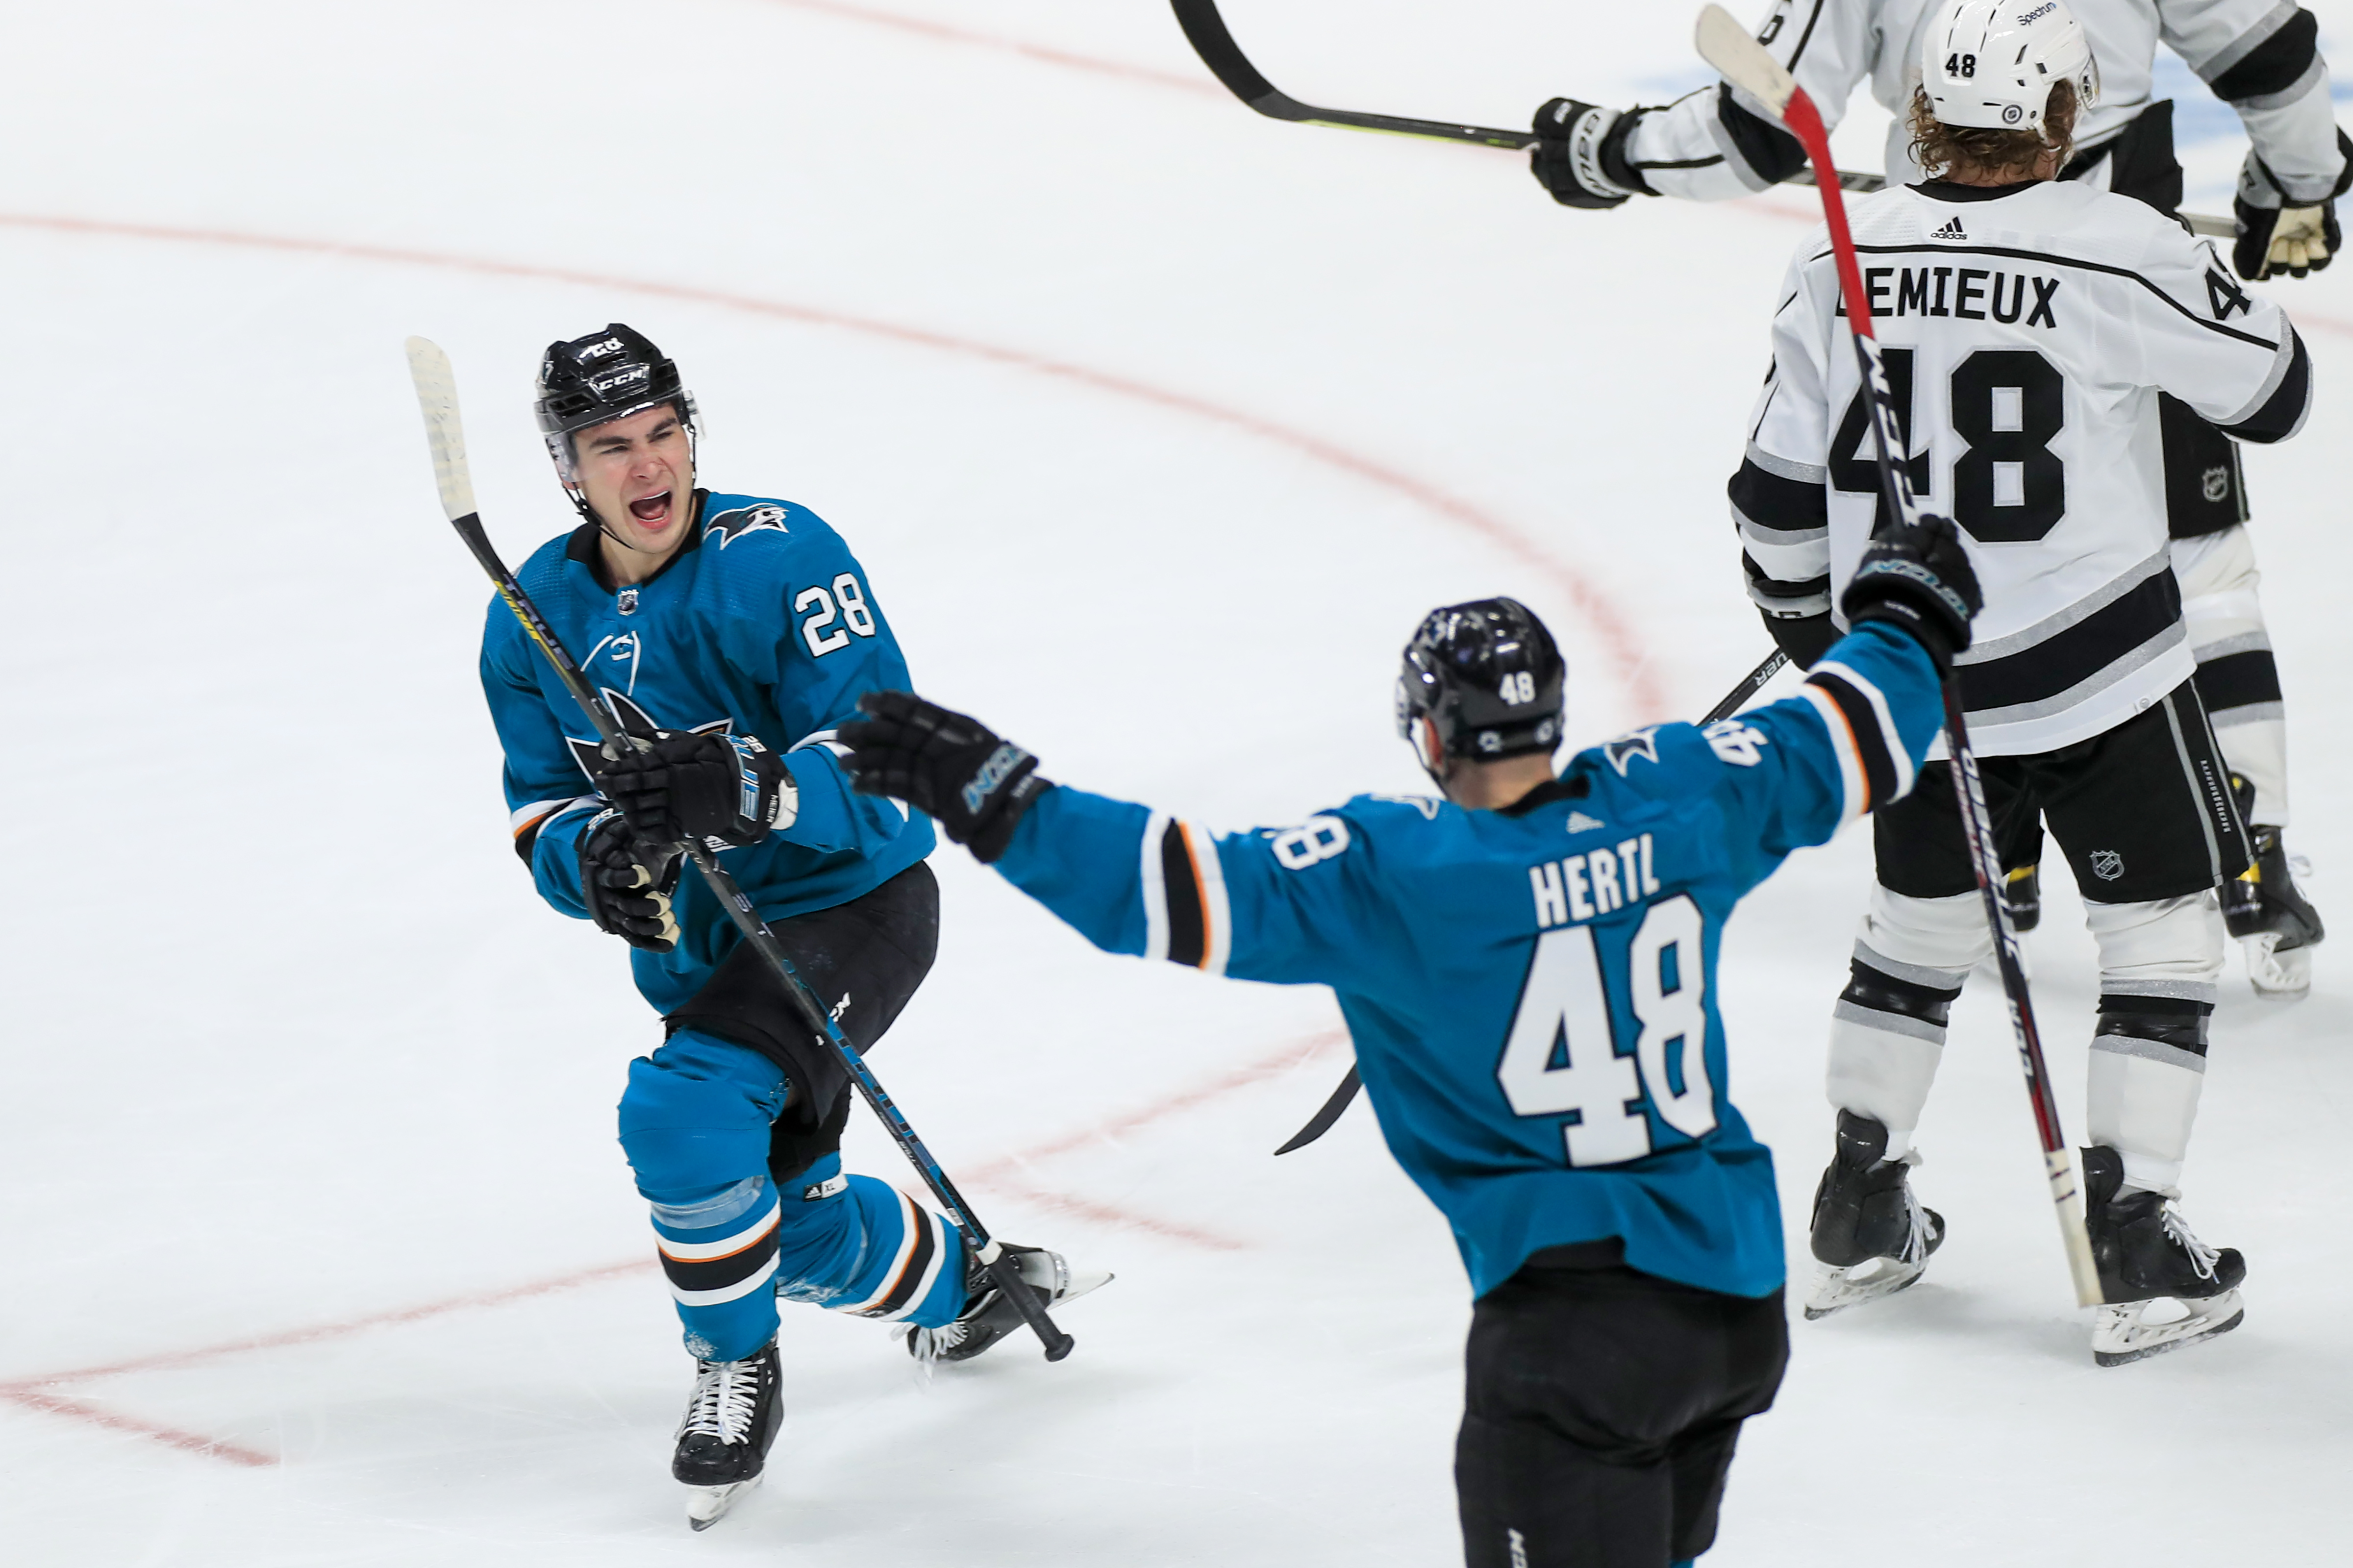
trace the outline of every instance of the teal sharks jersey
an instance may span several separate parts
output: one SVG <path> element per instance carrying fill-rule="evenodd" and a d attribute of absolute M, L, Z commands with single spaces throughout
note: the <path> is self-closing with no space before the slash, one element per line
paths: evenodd
<path fill-rule="evenodd" d="M 935 842 L 930 819 L 887 800 L 853 794 L 833 734 L 866 690 L 908 687 L 909 670 L 867 574 L 839 535 L 815 514 L 785 500 L 701 492 L 682 549 L 649 581 L 616 591 L 601 583 L 594 524 L 544 544 L 524 563 L 516 578 L 590 679 L 616 707 L 631 703 L 662 729 L 682 731 L 727 722 L 781 753 L 798 792 L 798 816 L 790 827 L 719 857 L 764 916 L 774 919 L 848 902 L 927 857 Z M 517 846 L 543 897 L 562 912 L 586 919 L 577 872 L 578 834 L 603 802 L 575 757 L 574 743 L 595 740 L 587 721 L 503 603 L 491 601 L 480 674 L 505 755 L 504 787 Z M 682 878 L 676 904 L 682 937 L 672 953 L 632 952 L 639 990 L 665 1013 L 683 1002 L 738 941 L 733 925 L 696 877 Z"/>
<path fill-rule="evenodd" d="M 1942 718 L 1937 678 L 1929 657 L 1905 633 L 1866 623 L 1816 665 L 1797 696 L 1709 726 L 1652 725 L 1577 754 L 1559 776 L 1505 811 L 1470 810 L 1432 797 L 1365 795 L 1294 826 L 1219 835 L 1141 805 L 1056 786 L 1033 804 L 996 868 L 1103 948 L 1244 979 L 1331 986 L 1352 1034 L 1361 1077 L 1392 1154 L 1450 1221 L 1476 1294 L 1484 1294 L 1545 1247 L 1618 1237 L 1630 1268 L 1704 1289 L 1754 1298 L 1783 1283 L 1783 1247 L 1770 1157 L 1736 1109 L 1715 980 L 1723 930 L 1737 901 L 1797 849 L 1908 791 Z"/>

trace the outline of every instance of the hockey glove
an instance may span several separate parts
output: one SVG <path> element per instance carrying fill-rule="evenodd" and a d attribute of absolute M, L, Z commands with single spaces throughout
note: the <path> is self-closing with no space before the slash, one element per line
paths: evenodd
<path fill-rule="evenodd" d="M 973 720 L 902 691 L 877 691 L 860 698 L 860 707 L 869 717 L 840 725 L 837 736 L 850 750 L 846 761 L 860 793 L 896 797 L 934 817 L 951 840 L 966 846 L 984 864 L 1002 856 L 1021 817 L 1034 799 L 1052 785 L 1035 773 L 1037 759 Z"/>
<path fill-rule="evenodd" d="M 1531 173 L 1562 205 L 1589 209 L 1614 209 L 1635 194 L 1656 195 L 1625 160 L 1624 147 L 1643 110 L 1616 111 L 1567 98 L 1555 98 L 1540 107 L 1532 125 L 1539 139 L 1531 152 Z"/>
<path fill-rule="evenodd" d="M 1841 601 L 1850 626 L 1876 619 L 1900 626 L 1924 645 L 1942 675 L 1948 670 L 1953 657 L 1970 646 L 1972 619 L 1982 605 L 1981 591 L 1956 524 L 1941 517 L 1925 516 L 1917 526 L 1893 528 L 1871 541 Z"/>
<path fill-rule="evenodd" d="M 2261 158 L 2251 153 L 2242 169 L 2233 205 L 2237 234 L 2232 251 L 2232 265 L 2243 279 L 2259 281 L 2282 274 L 2299 279 L 2326 268 L 2343 242 L 2334 201 L 2353 176 L 2353 141 L 2338 131 L 2339 152 L 2348 158 L 2347 172 L 2328 197 L 2313 204 L 2292 205 Z"/>
<path fill-rule="evenodd" d="M 674 850 L 644 846 L 621 813 L 609 808 L 590 820 L 579 839 L 579 872 L 583 898 L 597 928 L 620 936 L 634 948 L 655 952 L 671 952 L 680 935 L 672 906 L 681 864 Z"/>
<path fill-rule="evenodd" d="M 691 837 L 715 849 L 757 844 L 772 831 L 789 827 L 797 816 L 797 789 L 784 762 L 751 735 L 708 730 L 688 732 L 659 731 L 642 750 L 606 747 L 591 768 L 600 789 L 627 817 L 638 836 L 649 844 L 671 845 Z"/>

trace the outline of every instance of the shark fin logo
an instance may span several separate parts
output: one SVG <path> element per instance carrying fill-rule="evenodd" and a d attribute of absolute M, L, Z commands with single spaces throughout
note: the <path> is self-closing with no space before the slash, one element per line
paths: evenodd
<path fill-rule="evenodd" d="M 737 539 L 756 531 L 768 531 L 789 534 L 784 507 L 771 503 L 765 503 L 723 513 L 711 520 L 705 526 L 704 536 L 706 540 L 716 534 L 722 550 Z"/>
<path fill-rule="evenodd" d="M 674 732 L 663 727 L 627 694 L 608 688 L 600 692 L 603 704 L 613 716 L 624 734 L 637 740 L 650 741 L 665 738 Z M 565 739 L 576 763 L 594 784 L 598 769 L 606 763 L 600 739 L 583 739 L 567 735 Z M 730 716 L 692 727 L 687 733 L 732 733 L 733 720 Z"/>

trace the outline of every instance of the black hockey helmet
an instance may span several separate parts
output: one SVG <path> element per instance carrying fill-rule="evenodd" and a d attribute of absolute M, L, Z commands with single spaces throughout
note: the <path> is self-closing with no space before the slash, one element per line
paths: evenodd
<path fill-rule="evenodd" d="M 1550 753 L 1561 740 L 1566 664 L 1549 631 L 1531 611 L 1514 599 L 1500 597 L 1440 607 L 1428 616 L 1406 647 L 1397 693 L 1397 725 L 1433 778 L 1440 776 L 1445 758 L 1489 761 L 1528 753 Z"/>
<path fill-rule="evenodd" d="M 693 424 L 695 408 L 675 365 L 649 338 L 624 324 L 612 323 L 597 333 L 551 344 L 543 354 L 536 383 L 535 411 L 540 427 L 553 446 L 581 430 L 668 403 L 677 406 L 684 422 Z"/>
<path fill-rule="evenodd" d="M 612 322 L 600 331 L 548 345 L 536 377 L 534 407 L 537 420 L 565 489 L 586 516 L 588 510 L 575 480 L 575 436 L 582 430 L 668 404 L 676 407 L 691 442 L 699 432 L 696 406 L 675 365 L 649 339 L 625 324 Z"/>

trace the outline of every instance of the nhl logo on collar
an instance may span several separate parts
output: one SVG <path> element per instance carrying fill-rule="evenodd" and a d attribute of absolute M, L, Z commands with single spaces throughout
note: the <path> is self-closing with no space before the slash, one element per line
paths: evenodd
<path fill-rule="evenodd" d="M 785 508 L 773 504 L 762 504 L 726 512 L 712 519 L 706 524 L 704 534 L 706 540 L 715 533 L 723 550 L 735 540 L 754 531 L 770 531 L 789 534 Z"/>

